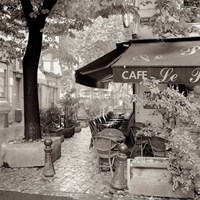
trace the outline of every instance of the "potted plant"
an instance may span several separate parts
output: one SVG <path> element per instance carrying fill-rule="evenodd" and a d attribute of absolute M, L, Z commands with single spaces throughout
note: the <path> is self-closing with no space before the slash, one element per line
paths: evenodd
<path fill-rule="evenodd" d="M 77 107 L 78 101 L 79 101 L 77 97 L 76 99 L 74 92 L 76 92 L 72 89 L 70 90 L 65 92 L 65 93 L 61 98 L 59 101 L 59 106 L 60 104 L 62 114 L 61 117 L 61 123 L 64 128 L 62 131 L 64 135 L 65 138 L 68 138 L 73 136 L 75 132 L 75 126 L 74 126 Z"/>
<path fill-rule="evenodd" d="M 46 109 L 41 109 L 40 112 L 40 122 L 41 128 L 43 135 L 55 132 L 56 130 L 60 128 L 60 109 L 56 106 L 51 107 Z"/>
<path fill-rule="evenodd" d="M 135 101 L 140 101 L 143 105 L 147 105 L 155 109 L 155 112 L 160 114 L 162 123 L 160 125 L 156 125 L 150 124 L 146 127 L 137 132 L 137 134 L 143 134 L 150 137 L 153 136 L 161 136 L 167 139 L 168 143 L 166 144 L 166 148 L 171 151 L 168 151 L 167 163 L 167 168 L 170 174 L 170 179 L 172 186 L 173 191 L 178 189 L 183 191 L 183 195 L 187 193 L 189 194 L 193 189 L 194 191 L 194 186 L 198 186 L 199 182 L 197 177 L 200 177 L 200 161 L 199 154 L 200 156 L 199 141 L 200 107 L 197 103 L 191 102 L 184 95 L 177 90 L 170 88 L 161 91 L 158 86 L 158 81 L 154 80 L 144 80 L 144 85 L 148 87 L 150 91 L 149 95 L 144 95 L 141 97 L 135 95 Z"/>
<path fill-rule="evenodd" d="M 41 109 L 40 112 L 40 123 L 43 137 L 44 136 L 57 136 L 61 137 L 61 141 L 63 142 L 64 141 L 64 137 L 61 131 L 62 131 L 63 128 L 61 127 L 60 120 L 61 119 L 60 112 L 61 112 L 59 108 L 55 105 L 55 106 L 45 109 Z"/>

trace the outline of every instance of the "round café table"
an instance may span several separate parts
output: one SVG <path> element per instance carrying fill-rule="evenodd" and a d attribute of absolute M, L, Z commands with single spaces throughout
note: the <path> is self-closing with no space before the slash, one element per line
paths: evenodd
<path fill-rule="evenodd" d="M 108 137 L 116 141 L 116 142 L 120 142 L 120 143 L 125 141 L 125 139 L 126 139 L 124 135 L 120 130 L 112 128 L 106 128 L 104 129 L 100 132 L 97 134 L 99 135 Z"/>

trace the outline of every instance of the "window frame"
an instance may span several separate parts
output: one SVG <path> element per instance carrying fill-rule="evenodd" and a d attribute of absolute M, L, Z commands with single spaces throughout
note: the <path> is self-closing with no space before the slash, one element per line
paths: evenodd
<path fill-rule="evenodd" d="M 3 83 L 4 84 L 0 85 L 1 88 L 3 88 L 3 95 L 0 94 L 0 100 L 4 100 L 7 99 L 7 95 L 8 83 L 7 84 L 8 78 L 8 73 L 7 75 L 8 69 L 7 71 L 8 67 L 7 64 L 1 61 L 0 62 L 0 78 L 4 77 L 3 78 Z"/>

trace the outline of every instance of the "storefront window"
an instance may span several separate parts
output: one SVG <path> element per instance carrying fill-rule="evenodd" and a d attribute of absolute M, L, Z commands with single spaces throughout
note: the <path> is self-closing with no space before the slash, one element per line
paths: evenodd
<path fill-rule="evenodd" d="M 187 88 L 185 84 L 169 84 L 168 87 L 173 89 L 177 90 L 185 96 L 189 95 L 188 94 L 188 86 Z"/>

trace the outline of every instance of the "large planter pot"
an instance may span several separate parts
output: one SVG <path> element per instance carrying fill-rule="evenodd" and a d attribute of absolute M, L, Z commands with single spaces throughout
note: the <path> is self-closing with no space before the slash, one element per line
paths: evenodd
<path fill-rule="evenodd" d="M 80 121 L 79 121 L 75 123 L 75 133 L 76 133 L 80 132 L 82 128 L 81 129 L 81 125 Z"/>
<path fill-rule="evenodd" d="M 183 193 L 180 188 L 174 191 L 172 189 L 171 178 L 171 174 L 169 170 L 167 169 L 168 165 L 168 159 L 166 158 L 152 157 L 137 157 L 133 159 L 128 159 L 127 168 L 127 183 L 130 194 L 138 195 L 155 196 L 159 197 L 180 198 L 184 198 L 188 199 L 190 198 L 194 198 L 194 190 L 191 190 L 186 193 Z M 188 168 L 186 168 L 186 170 L 191 170 Z"/>
<path fill-rule="evenodd" d="M 81 126 L 77 126 L 79 127 L 75 127 L 75 133 L 77 133 L 81 132 L 82 129 Z"/>
<path fill-rule="evenodd" d="M 52 150 L 51 154 L 53 162 L 58 159 L 61 155 L 61 141 L 59 137 L 45 137 L 42 141 L 34 142 L 26 142 L 20 143 L 6 142 L 2 143 L 1 148 L 1 154 L 3 162 L 7 166 L 14 168 L 44 166 L 45 160 L 45 150 L 44 152 L 45 147 L 44 143 L 44 139 L 48 138 L 52 139 L 52 143 L 53 142 L 51 146 Z"/>
<path fill-rule="evenodd" d="M 59 129 L 54 129 L 49 131 L 49 136 L 51 136 L 52 138 L 52 136 L 56 137 L 60 137 L 62 143 L 63 141 L 64 143 L 64 136 L 62 132 L 63 128 L 57 128 Z"/>
<path fill-rule="evenodd" d="M 69 138 L 73 136 L 75 132 L 75 126 L 71 126 L 73 127 L 65 128 L 60 132 L 64 135 L 64 138 Z"/>

